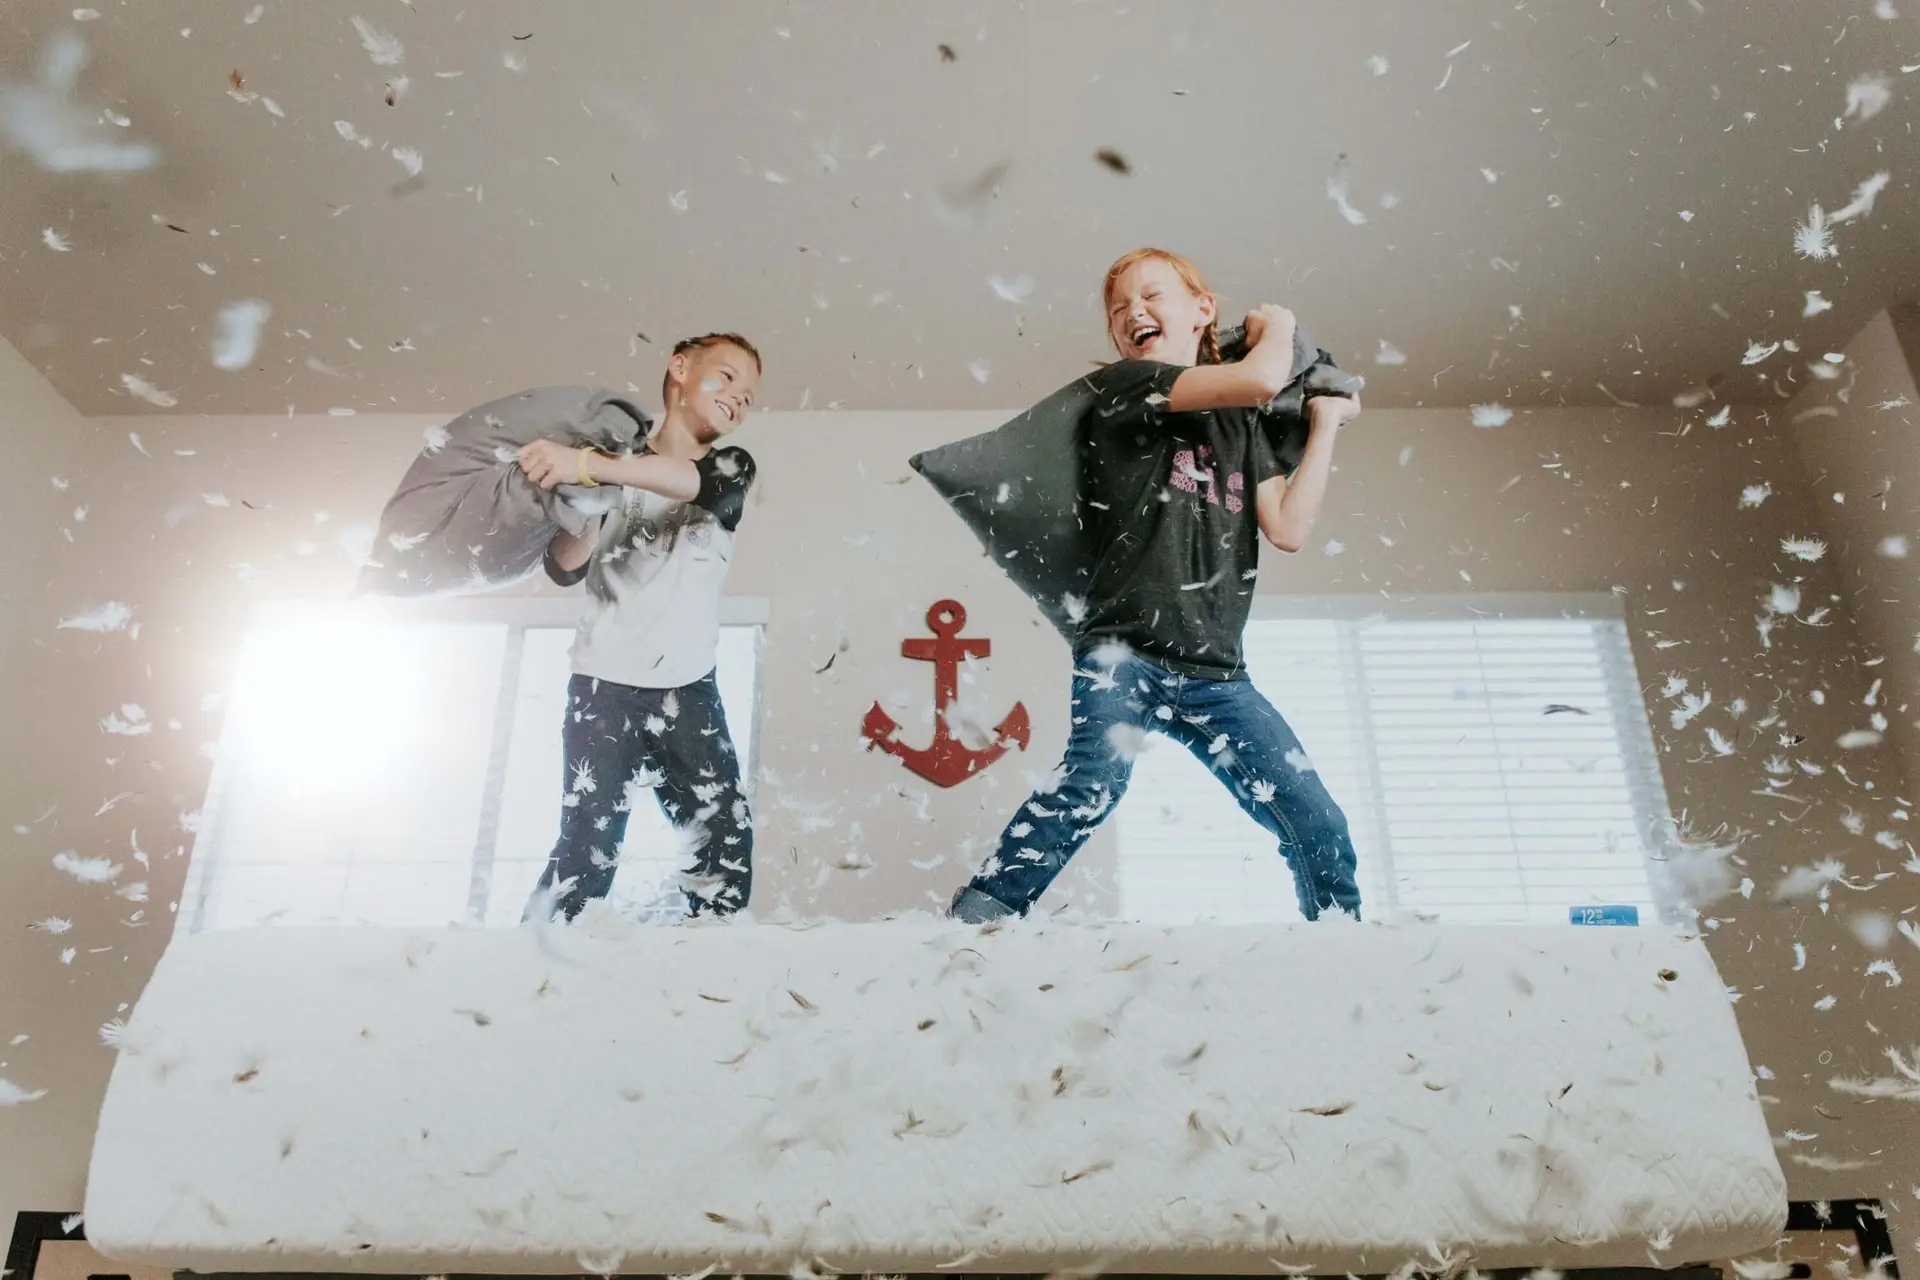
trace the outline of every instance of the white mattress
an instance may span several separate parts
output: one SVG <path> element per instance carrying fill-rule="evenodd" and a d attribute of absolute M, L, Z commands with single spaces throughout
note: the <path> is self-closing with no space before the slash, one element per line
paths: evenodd
<path fill-rule="evenodd" d="M 110 1258 L 201 1270 L 614 1272 L 753 1271 L 1049 1270 L 1089 1263 L 1117 1272 L 1383 1272 L 1416 1255 L 1494 1266 L 1679 1265 L 1763 1248 L 1784 1226 L 1786 1193 L 1723 986 L 1702 944 L 1654 929 L 1481 929 L 1329 924 L 1288 928 L 1022 924 L 993 933 L 928 920 L 792 929 L 765 925 L 434 932 L 274 929 L 199 935 L 168 951 L 133 1015 L 102 1111 L 86 1202 L 89 1238 Z"/>

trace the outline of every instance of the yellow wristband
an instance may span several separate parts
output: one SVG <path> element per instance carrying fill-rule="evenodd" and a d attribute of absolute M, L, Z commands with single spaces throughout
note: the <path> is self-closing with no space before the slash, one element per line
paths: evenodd
<path fill-rule="evenodd" d="M 590 476 L 587 467 L 588 456 L 596 451 L 590 447 L 583 447 L 577 453 L 577 472 L 579 484 L 585 487 L 596 487 L 601 483 Z"/>

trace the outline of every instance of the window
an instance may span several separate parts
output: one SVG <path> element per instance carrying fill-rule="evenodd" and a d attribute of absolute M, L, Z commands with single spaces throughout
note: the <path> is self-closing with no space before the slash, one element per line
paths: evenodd
<path fill-rule="evenodd" d="M 577 600 L 498 597 L 450 601 L 386 602 L 349 608 L 263 607 L 244 641 L 176 928 L 188 932 L 268 923 L 515 924 L 557 836 L 564 772 L 560 740 Z M 728 722 L 752 790 L 761 617 L 755 602 L 725 601 L 717 673 Z M 667 881 L 679 865 L 677 837 L 656 805 L 639 803 L 632 812 L 613 895 L 634 911 L 671 911 L 679 902 Z"/>
<path fill-rule="evenodd" d="M 1378 917 L 1400 908 L 1452 922 L 1566 923 L 1577 909 L 1615 905 L 1670 919 L 1652 864 L 1666 852 L 1667 808 L 1623 620 L 1612 597 L 1517 596 L 1392 602 L 1291 599 L 1259 604 L 1244 637 L 1249 673 L 1289 722 L 1348 819 L 1359 860 L 1363 911 Z M 1206 918 L 1240 921 L 1299 919 L 1291 877 L 1269 836 L 1241 812 L 1226 789 L 1181 747 L 1156 734 L 1138 762 L 1129 795 L 1117 813 L 1122 916 L 1164 924 Z"/>

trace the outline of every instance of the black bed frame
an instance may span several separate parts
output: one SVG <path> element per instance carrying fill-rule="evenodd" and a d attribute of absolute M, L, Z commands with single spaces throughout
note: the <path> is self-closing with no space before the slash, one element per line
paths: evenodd
<path fill-rule="evenodd" d="M 1852 1199 L 1821 1202 L 1792 1201 L 1786 1227 L 1789 1232 L 1835 1231 L 1853 1233 L 1864 1266 L 1878 1266 L 1887 1280 L 1899 1280 L 1897 1261 L 1881 1203 L 1874 1199 Z M 28 1211 L 17 1214 L 5 1262 L 9 1280 L 33 1280 L 42 1243 L 48 1241 L 85 1241 L 84 1222 L 69 1213 Z M 1701 1266 L 1662 1271 L 1649 1268 L 1586 1269 L 1572 1273 L 1584 1280 L 1723 1280 L 1716 1268 Z M 218 1273 L 208 1280 L 314 1280 L 315 1273 Z M 938 1275 L 902 1277 L 902 1280 L 987 1280 L 976 1273 L 942 1273 Z M 1485 1272 L 1490 1280 L 1520 1280 L 1528 1273 L 1521 1270 Z M 107 1272 L 89 1276 L 87 1280 L 128 1280 L 124 1274 Z M 1802 1265 L 1795 1266 L 1795 1280 L 1809 1280 L 1810 1272 Z M 495 1280 L 499 1277 L 448 1276 L 444 1280 Z M 992 1277 L 992 1280 L 1043 1280 L 1039 1277 Z M 179 1272 L 175 1275 L 183 1280 L 196 1273 Z M 1170 1277 L 1166 1280 L 1192 1280 L 1187 1277 Z"/>

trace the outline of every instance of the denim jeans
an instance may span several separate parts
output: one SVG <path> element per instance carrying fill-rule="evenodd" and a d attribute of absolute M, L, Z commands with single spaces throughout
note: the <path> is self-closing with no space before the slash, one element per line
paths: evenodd
<path fill-rule="evenodd" d="M 1270 702 L 1249 681 L 1216 681 L 1180 675 L 1134 654 L 1108 668 L 1082 653 L 1073 678 L 1070 734 L 1063 763 L 1006 826 L 996 853 L 956 897 L 950 912 L 958 918 L 980 920 L 1028 911 L 1126 792 L 1139 743 L 1146 732 L 1160 732 L 1187 747 L 1225 785 L 1245 812 L 1277 839 L 1279 853 L 1290 865 L 1301 913 L 1311 921 L 1332 905 L 1359 916 L 1356 859 L 1345 817 L 1307 760 L 1296 737 Z"/>
<path fill-rule="evenodd" d="M 524 913 L 529 918 L 551 894 L 551 907 L 572 921 L 589 899 L 605 897 L 612 887 L 633 796 L 648 785 L 669 821 L 692 835 L 697 846 L 683 879 L 689 913 L 727 914 L 747 906 L 751 887 L 752 825 L 715 677 L 711 675 L 676 689 L 642 689 L 576 674 L 572 677 L 562 737 L 567 779 L 562 801 L 560 836 Z"/>

